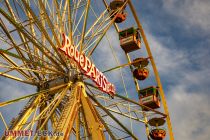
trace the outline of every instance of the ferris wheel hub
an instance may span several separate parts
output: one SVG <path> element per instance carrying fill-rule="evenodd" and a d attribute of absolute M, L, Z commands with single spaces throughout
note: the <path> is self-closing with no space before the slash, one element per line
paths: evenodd
<path fill-rule="evenodd" d="M 37 91 L 49 89 L 53 87 L 54 87 L 67 83 L 71 82 L 75 83 L 77 81 L 82 80 L 82 75 L 75 69 L 70 69 L 65 76 L 61 76 L 53 78 L 49 80 L 42 82 L 39 83 L 41 84 L 37 86 Z"/>

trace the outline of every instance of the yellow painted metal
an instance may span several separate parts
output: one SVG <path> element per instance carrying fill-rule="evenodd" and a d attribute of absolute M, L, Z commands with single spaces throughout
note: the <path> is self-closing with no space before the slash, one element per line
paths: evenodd
<path fill-rule="evenodd" d="M 65 83 L 64 85 L 60 85 L 49 89 L 47 90 L 43 90 L 39 92 L 32 94 L 17 98 L 9 101 L 3 102 L 0 103 L 0 107 L 1 107 L 14 103 L 28 98 L 42 94 L 43 94 L 54 91 L 55 90 L 57 90 L 64 87 L 65 86 L 67 85 Z"/>
<path fill-rule="evenodd" d="M 36 83 L 30 81 L 24 80 L 14 76 L 0 72 L 0 76 L 3 76 L 7 78 L 15 80 L 21 82 L 32 85 L 36 85 Z"/>
<path fill-rule="evenodd" d="M 69 105 L 66 105 L 66 106 L 63 110 L 62 114 L 59 121 L 58 120 L 58 125 L 55 130 L 57 132 L 63 132 L 64 135 L 60 137 L 56 137 L 56 136 L 51 139 L 54 140 L 58 140 L 69 139 L 69 136 L 73 128 L 74 123 L 76 119 L 77 113 L 78 115 L 80 100 L 80 88 L 79 90 L 78 85 L 76 85 L 73 90 L 71 94 L 72 94 L 73 98 L 73 100 L 70 100 L 67 104 Z"/>
<path fill-rule="evenodd" d="M 103 131 L 104 127 L 102 123 L 100 121 L 99 117 L 97 115 L 96 111 L 93 106 L 85 91 L 85 88 L 83 83 L 81 83 L 82 88 L 81 101 L 82 106 L 84 110 L 85 117 L 87 121 L 88 127 L 93 140 L 105 140 L 105 137 Z"/>
<path fill-rule="evenodd" d="M 109 10 L 109 13 L 111 9 L 110 9 L 108 4 L 107 4 L 106 0 L 103 0 L 103 2 L 108 12 Z M 119 30 L 119 29 L 116 23 L 114 23 L 115 28 L 118 32 Z"/>
<path fill-rule="evenodd" d="M 8 126 L 7 125 L 1 112 L 0 113 L 0 117 L 2 120 L 5 126 L 6 130 L 8 130 Z"/>
<path fill-rule="evenodd" d="M 28 58 L 30 59 L 31 62 L 34 58 L 32 56 L 32 52 L 30 48 L 29 50 L 29 47 L 28 43 L 23 43 L 23 47 L 28 51 L 27 56 L 28 54 Z M 17 23 L 17 20 L 13 10 L 9 2 L 8 1 L 8 0 L 6 2 L 7 7 L 9 10 L 12 17 Z M 19 53 L 18 53 L 21 57 L 25 58 L 25 57 L 22 52 L 21 52 L 19 47 L 16 45 L 15 41 L 12 41 L 16 49 Z M 26 38 L 25 37 L 22 33 L 18 31 L 19 36 L 21 41 L 24 42 L 26 42 Z M 39 75 L 39 74 L 33 72 L 34 74 L 35 75 L 36 75 L 38 79 L 41 79 Z M 28 67 L 31 68 L 27 65 L 26 64 L 26 62 L 22 60 L 24 64 Z M 36 65 L 32 63 L 33 67 L 36 68 Z M 30 71 L 27 72 L 30 74 L 31 78 L 32 76 L 32 75 Z M 10 36 L 10 40 L 13 40 L 11 35 L 8 36 Z M 34 32 L 32 32 L 33 37 L 34 36 Z M 31 22 L 31 21 L 29 18 L 30 22 Z M 28 14 L 27 12 L 26 14 Z"/>
<path fill-rule="evenodd" d="M 12 43 L 17 51 L 17 52 L 19 55 L 20 56 L 24 58 L 25 58 L 22 52 L 20 51 L 12 37 L 9 33 L 5 26 L 1 29 L 3 29 Z M 17 21 L 13 10 L 12 9 L 12 8 L 8 0 L 6 0 L 5 3 L 7 7 L 9 12 L 10 12 L 12 18 L 16 21 Z M 23 35 L 19 32 L 17 33 L 19 34 L 21 39 L 22 39 Z M 24 60 L 23 63 L 25 64 Z M 2 23 L 3 25 L 3 22 Z"/>
<path fill-rule="evenodd" d="M 26 128 L 23 130 L 32 130 L 35 123 L 35 119 L 39 105 L 39 103 L 38 103 L 35 108 L 34 114 L 32 119 L 31 124 L 29 128 L 30 129 L 26 129 Z M 29 135 L 28 140 L 30 140 L 31 135 Z"/>
<path fill-rule="evenodd" d="M 30 27 L 31 32 L 34 38 L 36 37 L 35 26 L 33 23 L 33 19 L 29 11 L 27 13 L 28 15 Z M 40 52 L 39 51 L 34 44 L 33 47 L 35 56 L 40 56 Z M 40 14 L 40 18 L 42 19 L 43 17 L 44 16 Z M 46 39 L 44 38 L 42 34 L 42 40 Z M 43 19 L 42 22 L 44 21 Z M 43 43 L 44 45 L 44 42 Z"/>
<path fill-rule="evenodd" d="M 37 121 L 41 118 L 42 118 L 43 115 L 46 114 L 47 111 L 51 111 L 52 106 L 53 107 L 60 97 L 59 95 L 57 96 L 53 99 L 54 100 L 49 103 L 51 104 L 47 104 L 49 105 L 45 108 L 43 108 L 45 109 L 41 111 L 43 112 L 39 112 L 39 115 L 38 113 L 36 117 L 35 115 L 34 122 L 30 122 L 26 124 L 29 124 L 23 129 L 28 130 L 32 124 L 36 121 Z M 35 105 L 38 106 L 36 105 L 41 104 L 43 103 L 39 101 L 39 103 Z M 44 95 L 40 95 L 39 98 L 40 98 Z M 60 92 L 61 91 L 57 92 L 60 93 Z M 37 130 L 39 129 L 38 127 Z"/>
<path fill-rule="evenodd" d="M 22 60 L 28 63 L 28 64 L 30 63 L 35 65 L 38 66 L 43 67 L 41 68 L 46 69 L 60 74 L 65 75 L 65 73 L 61 71 L 57 70 L 54 68 L 52 68 L 48 67 L 48 65 L 53 66 L 55 65 L 50 64 L 45 61 L 44 61 L 39 58 L 39 60 L 41 60 L 43 62 L 47 63 L 47 65 L 46 66 L 41 64 L 42 63 L 34 62 L 36 61 L 31 61 L 27 59 L 23 58 L 22 57 L 15 54 L 2 49 L 0 49 L 1 53 L 0 54 L 3 54 L 1 55 L 6 61 L 8 58 L 8 61 L 13 61 L 7 56 L 7 58 L 3 55 L 7 55 L 11 56 L 20 60 Z M 11 63 L 12 65 L 17 66 L 17 69 L 15 70 L 20 70 L 22 69 L 23 71 L 23 68 L 19 68 L 21 67 L 17 65 L 13 65 L 16 63 Z M 28 53 L 27 51 L 20 48 L 20 50 L 21 50 Z M 24 70 L 29 70 L 31 69 L 27 69 L 27 68 Z M 31 76 L 30 79 L 32 78 Z"/>
<path fill-rule="evenodd" d="M 109 69 L 102 72 L 103 73 L 109 72 L 110 71 L 115 70 L 128 66 L 130 66 L 136 63 L 141 61 L 142 60 L 137 60 L 133 62 L 132 63 L 129 59 L 129 62 L 127 64 L 123 64 Z"/>
<path fill-rule="evenodd" d="M 65 66 L 65 62 L 64 61 L 60 55 L 57 49 L 57 48 L 52 41 L 52 40 L 47 32 L 45 28 L 42 24 L 43 23 L 39 22 L 38 18 L 33 11 L 28 3 L 24 0 L 22 0 L 23 3 L 25 7 L 30 13 L 32 17 L 33 17 L 37 24 L 40 29 L 45 36 L 48 41 L 52 47 L 53 49 L 60 58 L 63 65 Z M 50 22 L 47 20 L 48 24 L 52 31 L 53 34 L 54 32 L 54 28 L 52 26 L 51 22 Z M 44 9 L 42 1 L 39 1 L 39 3 L 42 9 L 43 7 Z M 47 19 L 48 19 L 49 18 L 47 14 L 46 16 L 46 10 L 43 11 L 45 11 L 44 13 Z M 60 44 L 58 40 L 56 40 L 58 46 L 60 47 Z M 57 64 L 58 67 L 61 67 L 59 66 L 61 65 Z M 55 35 L 54 33 L 53 35 Z"/>
<path fill-rule="evenodd" d="M 68 84 L 65 88 L 60 94 L 60 97 L 59 98 L 53 107 L 47 115 L 46 119 L 45 120 L 42 124 L 39 129 L 42 129 L 48 121 L 51 116 L 54 112 L 57 107 L 60 103 L 65 95 L 66 95 L 67 91 L 68 89 L 69 91 L 69 87 L 73 84 L 71 82 L 69 83 Z"/>
<path fill-rule="evenodd" d="M 0 53 L 0 57 L 1 56 L 8 62 L 13 66 L 16 67 L 18 67 L 18 65 L 5 54 L 4 53 Z M 16 70 L 25 77 L 28 78 L 30 78 L 30 76 L 21 69 Z"/>
<path fill-rule="evenodd" d="M 71 16 L 72 12 L 71 14 L 71 8 L 70 1 L 68 1 L 68 18 L 69 28 L 69 32 L 68 37 L 69 35 L 70 40 L 72 43 L 73 44 L 74 44 L 73 40 L 72 31 L 72 20 Z"/>
<path fill-rule="evenodd" d="M 100 25 L 104 23 L 106 21 L 101 21 L 99 20 L 103 19 L 104 15 L 105 17 L 106 11 L 104 11 L 98 18 L 97 16 L 94 12 L 96 18 L 98 19 L 94 21 L 94 22 L 87 32 L 86 31 L 85 37 L 87 38 L 87 42 L 84 46 L 85 49 L 87 47 L 89 42 L 95 37 L 98 32 L 98 31 L 101 27 L 102 26 L 98 26 L 95 30 L 94 27 L 96 27 L 97 23 L 98 25 L 100 21 Z M 86 35 L 90 34 L 91 30 L 93 33 L 89 36 Z M 95 31 L 96 32 L 93 32 L 93 28 Z"/>
<path fill-rule="evenodd" d="M 58 62 L 53 58 L 46 52 L 45 52 L 43 48 L 47 49 L 46 48 L 46 47 L 42 45 L 37 43 L 36 39 L 30 37 L 30 35 L 28 35 L 23 29 L 25 28 L 20 24 L 18 23 L 4 11 L 5 10 L 0 9 L 0 13 L 14 25 L 18 31 L 20 31 L 23 35 L 24 33 L 24 35 L 27 39 L 31 41 L 31 43 L 33 43 L 41 52 L 42 50 L 42 53 L 46 55 L 51 61 L 52 62 L 55 64 L 56 64 L 56 66 L 59 70 L 64 71 Z"/>
<path fill-rule="evenodd" d="M 48 40 L 55 52 L 58 56 L 59 57 L 62 64 L 67 67 L 66 63 L 63 56 L 59 53 L 57 48 L 58 47 L 61 48 L 61 44 L 59 40 L 58 36 L 55 31 L 54 28 L 53 24 L 48 15 L 44 5 L 42 1 L 40 0 L 39 1 L 40 7 L 42 8 L 43 12 L 43 13 L 45 16 L 48 24 L 51 30 L 57 44 L 57 47 L 54 45 L 51 39 L 50 38 L 50 37 L 45 30 L 42 24 L 39 25 L 40 27 L 43 31 L 42 30 L 43 34 L 47 37 L 45 38 L 48 39 Z M 61 24 L 62 24 L 61 18 L 60 15 L 60 13 L 57 13 L 60 20 L 59 20 Z M 61 31 L 60 35 L 62 33 L 64 29 L 61 29 L 61 30 Z M 56 2 L 55 0 L 55 4 L 56 6 L 57 4 L 57 0 Z M 32 14 L 33 17 L 37 17 L 36 16 Z M 64 25 L 60 25 L 62 26 L 60 28 L 64 28 L 63 27 L 63 26 Z M 28 9 L 31 11 L 31 10 L 29 7 Z M 56 7 L 56 8 L 58 11 L 57 6 Z"/>
<path fill-rule="evenodd" d="M 80 135 L 80 112 L 79 110 L 78 113 L 76 117 L 76 140 L 81 140 Z M 80 111 L 80 106 L 79 105 L 79 109 Z"/>
<path fill-rule="evenodd" d="M 87 120 L 86 120 L 83 107 L 80 107 L 82 115 L 82 121 L 84 122 L 83 125 L 85 129 L 84 131 L 86 132 L 84 132 L 85 136 L 86 137 L 90 136 L 90 130 L 88 128 Z"/>
<path fill-rule="evenodd" d="M 157 84 L 159 88 L 160 94 L 161 97 L 164 110 L 167 116 L 166 119 L 168 127 L 169 134 L 170 138 L 170 140 L 174 140 L 173 132 L 172 131 L 172 127 L 171 123 L 168 109 L 164 93 L 160 79 L 158 72 L 158 71 L 155 64 L 154 59 L 151 52 L 150 47 L 145 34 L 142 26 L 139 20 L 133 5 L 131 1 L 132 0 L 128 0 L 128 3 L 135 20 L 137 24 L 143 39 L 148 55 L 150 58 L 151 64 L 153 68 Z"/>
<path fill-rule="evenodd" d="M 79 124 L 80 122 L 79 109 L 81 105 L 81 111 L 83 115 L 84 120 L 85 120 L 84 124 L 87 132 L 85 132 L 89 134 L 88 137 L 91 136 L 92 139 L 95 140 L 105 140 L 105 137 L 103 131 L 103 126 L 98 117 L 96 111 L 93 106 L 87 95 L 86 96 L 85 88 L 84 84 L 81 82 L 77 82 L 75 85 L 72 93 L 74 97 L 74 99 L 70 101 L 72 103 L 65 109 L 64 107 L 63 113 L 62 111 L 63 116 L 61 116 L 61 120 L 58 123 L 60 127 L 56 129 L 55 129 L 57 133 L 59 131 L 64 133 L 64 136 L 62 137 L 53 137 L 53 139 L 61 140 L 64 139 L 69 139 L 69 136 L 73 129 L 74 123 L 76 124 L 76 136 L 78 140 L 80 139 L 79 134 Z"/>
<path fill-rule="evenodd" d="M 33 103 L 34 105 L 33 106 L 29 107 L 26 111 L 24 115 L 22 117 L 15 125 L 12 129 L 13 130 L 22 130 L 23 126 L 22 124 L 25 124 L 30 116 L 31 116 L 32 112 L 35 110 L 34 106 L 35 105 L 38 104 L 39 102 L 40 96 L 36 97 L 36 98 Z M 6 140 L 13 140 L 17 138 L 11 136 L 6 138 L 8 139 Z"/>
<path fill-rule="evenodd" d="M 61 10 L 59 10 L 59 5 L 57 0 L 53 0 L 56 10 L 56 13 L 58 18 L 59 24 L 59 28 L 61 33 L 64 33 L 64 27 L 62 18 L 61 14 Z M 64 10 L 65 10 L 65 9 L 64 8 Z"/>
<path fill-rule="evenodd" d="M 8 68 L 10 69 L 1 73 L 7 73 L 14 70 L 20 71 L 18 70 L 25 70 L 33 72 L 39 74 L 53 74 L 57 75 L 58 74 L 50 71 L 45 70 L 45 71 L 37 69 L 31 69 L 26 67 L 20 66 L 13 66 L 1 65 L 0 63 L 0 67 L 7 68 Z M 29 78 L 30 80 L 35 79 L 34 77 L 32 78 L 33 77 Z"/>
<path fill-rule="evenodd" d="M 87 0 L 87 2 L 85 10 L 85 15 L 84 19 L 82 32 L 81 36 L 80 45 L 80 54 L 82 52 L 83 48 L 83 46 L 85 34 L 87 22 L 89 12 L 90 0 Z"/>
<path fill-rule="evenodd" d="M 115 19 L 118 17 L 116 15 L 110 22 L 108 26 L 104 29 L 102 34 L 100 38 L 98 40 L 96 44 L 88 53 L 87 57 L 91 56 L 94 51 L 104 36 L 108 30 L 111 26 L 112 25 L 115 23 Z M 118 8 L 120 9 L 115 12 L 115 13 L 123 10 L 123 9 L 126 5 L 128 1 L 129 0 L 126 0 L 122 6 L 123 7 Z"/>

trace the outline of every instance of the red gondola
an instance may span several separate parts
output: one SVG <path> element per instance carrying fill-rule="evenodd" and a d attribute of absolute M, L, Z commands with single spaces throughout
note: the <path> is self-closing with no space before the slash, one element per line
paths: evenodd
<path fill-rule="evenodd" d="M 164 129 L 158 128 L 154 128 L 156 129 L 152 129 L 150 132 L 150 137 L 154 140 L 163 140 L 164 139 L 166 135 L 166 131 Z"/>
<path fill-rule="evenodd" d="M 133 71 L 133 75 L 136 79 L 141 80 L 145 80 L 149 75 L 149 70 L 146 68 L 138 68 Z"/>
<path fill-rule="evenodd" d="M 163 118 L 153 118 L 148 121 L 149 125 L 154 127 L 156 128 L 151 129 L 150 134 L 149 132 L 150 137 L 154 140 L 163 140 L 165 138 L 166 134 L 166 133 L 165 129 L 159 128 L 157 127 L 164 125 L 165 121 L 165 119 Z"/>
<path fill-rule="evenodd" d="M 123 6 L 124 2 L 124 0 L 113 0 L 110 4 L 110 9 L 112 10 L 111 17 L 112 18 L 114 18 L 116 16 L 115 22 L 118 23 L 120 23 L 126 20 L 126 17 L 127 15 L 124 10 L 125 8 L 125 7 L 119 12 L 116 11 Z"/>

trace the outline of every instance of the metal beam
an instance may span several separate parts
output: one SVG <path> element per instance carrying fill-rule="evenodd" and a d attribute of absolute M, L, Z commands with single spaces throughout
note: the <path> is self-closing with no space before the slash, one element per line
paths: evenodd
<path fill-rule="evenodd" d="M 40 94 L 43 94 L 51 92 L 55 90 L 57 90 L 66 86 L 66 84 L 62 84 L 64 85 L 60 85 L 46 90 L 41 90 L 43 91 L 38 92 L 28 95 L 24 96 L 11 100 L 5 102 L 1 102 L 0 105 L 0 107 L 2 107 L 13 103 L 16 102 L 26 99 L 31 97 L 36 96 Z"/>
<path fill-rule="evenodd" d="M 81 37 L 80 44 L 80 54 L 82 52 L 84 39 L 85 35 L 86 28 L 88 16 L 89 12 L 90 0 L 87 0 L 87 2 L 86 9 L 84 10 L 86 10 L 85 13 L 84 21 L 83 26 Z"/>
<path fill-rule="evenodd" d="M 111 113 L 102 105 L 92 96 L 90 94 L 86 94 L 101 108 L 101 109 L 111 117 L 114 121 L 128 133 L 133 139 L 138 140 L 138 138 L 134 135 L 133 134 L 130 130 L 129 130 L 115 117 L 113 117 L 115 116 L 111 114 L 113 113 Z"/>

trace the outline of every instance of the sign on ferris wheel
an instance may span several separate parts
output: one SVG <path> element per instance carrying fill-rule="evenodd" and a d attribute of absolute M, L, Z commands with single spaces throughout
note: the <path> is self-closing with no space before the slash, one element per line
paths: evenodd
<path fill-rule="evenodd" d="M 69 58 L 74 60 L 78 65 L 82 71 L 84 75 L 85 75 L 91 79 L 98 87 L 98 88 L 104 92 L 110 94 L 112 97 L 115 93 L 115 86 L 107 80 L 107 78 L 102 74 L 104 73 L 100 72 L 90 60 L 90 59 L 83 54 L 78 51 L 71 43 L 70 39 L 64 34 L 62 34 L 62 47 L 58 49 L 62 51 L 69 57 Z"/>

